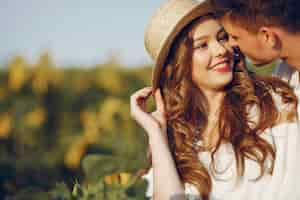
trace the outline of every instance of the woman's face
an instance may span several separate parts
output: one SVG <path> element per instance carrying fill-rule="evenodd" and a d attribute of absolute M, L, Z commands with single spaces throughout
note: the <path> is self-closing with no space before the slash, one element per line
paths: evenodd
<path fill-rule="evenodd" d="M 192 80 L 196 85 L 199 88 L 203 90 L 222 90 L 226 85 L 230 83 L 233 77 L 233 61 L 232 50 L 228 42 L 229 39 L 227 34 L 217 20 L 210 18 L 205 18 L 201 20 L 194 26 L 192 31 L 189 36 L 192 37 L 192 49 L 193 47 L 192 56 Z"/>

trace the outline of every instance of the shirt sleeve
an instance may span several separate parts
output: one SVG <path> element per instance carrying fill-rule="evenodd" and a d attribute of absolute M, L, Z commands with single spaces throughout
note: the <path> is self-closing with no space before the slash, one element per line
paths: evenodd
<path fill-rule="evenodd" d="M 187 183 L 184 184 L 185 189 L 185 193 L 186 197 L 187 200 L 201 200 L 200 195 L 197 189 L 194 185 Z"/>
<path fill-rule="evenodd" d="M 196 187 L 191 184 L 187 183 L 184 184 L 185 190 L 185 195 L 187 200 L 199 200 L 201 199 L 198 191 Z M 153 168 L 150 168 L 150 169 L 147 174 L 141 177 L 146 180 L 148 184 L 146 192 L 146 197 L 150 199 L 151 200 L 153 199 L 153 188 L 154 184 L 153 179 Z"/>
<path fill-rule="evenodd" d="M 153 168 L 150 168 L 148 172 L 144 175 L 141 177 L 146 180 L 148 184 L 146 192 L 146 197 L 150 199 L 151 200 L 153 199 Z"/>

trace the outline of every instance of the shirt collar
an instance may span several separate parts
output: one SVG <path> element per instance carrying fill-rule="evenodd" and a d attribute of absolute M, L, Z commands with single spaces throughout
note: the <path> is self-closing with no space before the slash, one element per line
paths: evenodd
<path fill-rule="evenodd" d="M 285 62 L 280 62 L 278 67 L 274 69 L 273 75 L 277 76 L 288 83 L 291 87 L 296 88 L 300 88 L 299 75 L 298 71 L 296 69 L 289 65 Z"/>

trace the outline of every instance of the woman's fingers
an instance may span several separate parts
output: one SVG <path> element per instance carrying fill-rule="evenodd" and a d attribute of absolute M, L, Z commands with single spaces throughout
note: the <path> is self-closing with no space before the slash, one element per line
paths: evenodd
<path fill-rule="evenodd" d="M 157 89 L 154 93 L 155 100 L 157 109 L 156 111 L 152 113 L 152 115 L 159 123 L 164 130 L 166 128 L 166 124 L 165 109 L 164 101 L 163 100 L 160 89 Z"/>
<path fill-rule="evenodd" d="M 163 99 L 161 93 L 160 89 L 157 89 L 154 93 L 155 100 L 157 108 L 158 111 L 164 114 L 165 112 L 165 108 Z"/>
<path fill-rule="evenodd" d="M 141 125 L 148 130 L 150 130 L 154 128 L 159 128 L 163 130 L 165 130 L 166 126 L 165 111 L 163 99 L 159 89 L 155 91 L 154 92 L 153 94 L 155 99 L 156 107 L 157 107 L 155 111 L 151 113 L 147 112 L 145 107 L 147 99 L 149 98 L 152 93 L 152 89 L 151 87 L 148 87 L 141 89 L 136 92 L 132 95 L 130 100 L 131 108 L 131 114 L 134 119 Z"/>
<path fill-rule="evenodd" d="M 137 100 L 143 98 L 144 98 L 144 99 L 149 97 L 150 94 L 151 96 L 152 88 L 153 87 L 146 87 L 137 91 L 132 95 L 131 94 L 131 99 L 133 100 Z"/>
<path fill-rule="evenodd" d="M 148 98 L 151 94 L 152 92 L 152 88 L 150 87 L 146 87 L 134 93 L 130 98 L 130 103 L 131 115 L 138 123 L 144 127 L 149 127 L 146 129 L 151 129 L 151 127 L 156 126 L 158 126 L 154 123 L 156 123 L 153 118 L 152 115 L 145 110 L 145 105 Z"/>
<path fill-rule="evenodd" d="M 152 90 L 152 87 L 146 87 L 144 88 L 139 90 L 132 95 L 131 94 L 130 100 L 131 108 L 136 108 L 138 106 L 142 107 L 142 109 L 145 109 L 145 103 L 147 99 L 151 94 Z"/>

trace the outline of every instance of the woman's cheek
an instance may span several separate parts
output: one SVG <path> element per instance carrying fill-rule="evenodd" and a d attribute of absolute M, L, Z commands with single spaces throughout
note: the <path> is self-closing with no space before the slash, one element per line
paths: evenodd
<path fill-rule="evenodd" d="M 195 56 L 194 56 L 193 60 L 192 69 L 192 76 L 194 83 L 199 86 L 205 84 L 206 86 L 206 83 L 205 82 L 211 78 L 211 75 L 209 69 L 208 71 L 209 61 L 209 57 L 204 54 L 199 54 Z"/>
<path fill-rule="evenodd" d="M 207 70 L 210 64 L 210 56 L 208 52 L 206 51 L 198 51 L 196 52 L 195 53 L 193 59 L 193 63 L 194 65 L 199 67 L 201 71 L 206 70 Z"/>

